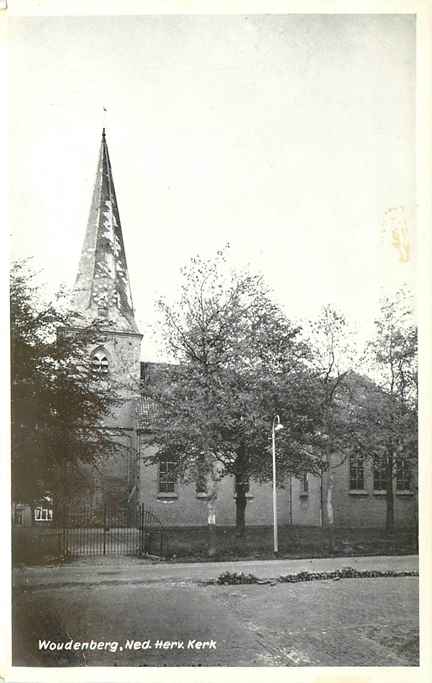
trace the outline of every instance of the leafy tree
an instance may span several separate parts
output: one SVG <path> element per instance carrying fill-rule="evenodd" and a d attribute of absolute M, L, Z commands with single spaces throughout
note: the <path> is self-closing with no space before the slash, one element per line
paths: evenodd
<path fill-rule="evenodd" d="M 330 550 L 334 545 L 333 526 L 335 514 L 333 500 L 335 467 L 341 466 L 349 456 L 356 454 L 371 462 L 374 468 L 383 470 L 386 483 L 386 528 L 392 531 L 394 523 L 394 479 L 406 475 L 408 470 L 414 470 L 417 456 L 417 331 L 413 321 L 411 296 L 402 290 L 392 299 L 382 301 L 380 315 L 376 322 L 376 334 L 362 355 L 358 352 L 355 337 L 343 315 L 329 306 L 324 307 L 321 316 L 310 325 L 310 342 L 312 350 L 312 368 L 316 379 L 315 398 L 318 403 L 316 422 L 317 430 L 311 443 L 321 475 L 327 472 L 326 501 L 322 500 L 323 520 L 328 527 Z"/>
<path fill-rule="evenodd" d="M 380 313 L 375 323 L 376 331 L 375 338 L 369 342 L 367 349 L 370 375 L 374 380 L 374 385 L 365 395 L 359 413 L 358 435 L 362 443 L 364 452 L 368 454 L 374 468 L 382 471 L 386 489 L 386 529 L 391 532 L 394 527 L 394 480 L 403 479 L 407 480 L 416 472 L 418 447 L 417 402 L 418 397 L 417 372 L 417 328 L 414 320 L 412 296 L 408 291 L 402 289 L 392 298 L 387 297 L 381 301 Z"/>
<path fill-rule="evenodd" d="M 309 324 L 309 338 L 312 351 L 311 358 L 311 370 L 314 380 L 314 398 L 316 414 L 315 424 L 316 428 L 311 444 L 315 457 L 315 466 L 319 473 L 323 483 L 323 474 L 327 472 L 326 501 L 323 500 L 323 486 L 321 482 L 321 500 L 322 524 L 328 527 L 330 551 L 334 549 L 334 468 L 341 466 L 356 446 L 355 431 L 355 420 L 358 384 L 354 369 L 358 366 L 359 360 L 355 335 L 343 314 L 331 306 L 326 304 L 318 318 Z"/>
<path fill-rule="evenodd" d="M 153 422 L 152 441 L 159 449 L 153 461 L 168 458 L 177 462 L 177 471 L 184 480 L 195 481 L 198 487 L 205 488 L 204 481 L 212 478 L 215 462 L 219 463 L 225 475 L 233 475 L 235 482 L 236 504 L 236 525 L 240 535 L 244 534 L 249 480 L 265 481 L 272 477 L 272 467 L 270 454 L 272 419 L 278 412 L 284 422 L 287 417 L 293 426 L 289 436 L 278 438 L 278 472 L 280 484 L 288 471 L 301 471 L 304 467 L 304 457 L 294 446 L 296 433 L 309 428 L 309 404 L 302 391 L 306 374 L 305 359 L 308 353 L 307 345 L 301 340 L 299 327 L 294 326 L 273 301 L 260 276 L 241 272 L 227 273 L 224 254 L 220 252 L 215 260 L 206 260 L 196 257 L 184 268 L 180 300 L 174 307 L 161 300 L 158 305 L 162 318 L 161 334 L 174 364 L 161 369 L 158 377 L 142 389 L 154 401 L 157 408 Z M 215 498 L 215 487 L 212 483 L 212 502 Z"/>
<path fill-rule="evenodd" d="M 80 328 L 80 319 L 65 308 L 61 292 L 52 303 L 42 302 L 36 279 L 27 262 L 18 262 L 12 267 L 10 286 L 11 316 L 11 395 L 12 495 L 14 500 L 30 503 L 49 492 L 57 500 L 76 491 L 86 483 L 82 465 L 98 465 L 108 453 L 115 453 L 119 447 L 114 434 L 103 427 L 103 419 L 116 403 L 116 391 L 114 387 L 96 379 L 90 365 L 88 349 L 100 333 L 97 329 Z"/>

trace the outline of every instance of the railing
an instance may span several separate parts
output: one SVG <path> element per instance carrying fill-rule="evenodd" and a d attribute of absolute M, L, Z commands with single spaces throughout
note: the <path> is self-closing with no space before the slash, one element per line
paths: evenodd
<path fill-rule="evenodd" d="M 141 505 L 125 508 L 114 508 L 107 505 L 96 508 L 89 505 L 64 508 L 62 524 L 64 553 L 66 557 L 118 555 L 129 555 L 142 556 L 151 554 L 163 556 L 166 551 L 166 538 L 161 522 L 153 512 Z"/>

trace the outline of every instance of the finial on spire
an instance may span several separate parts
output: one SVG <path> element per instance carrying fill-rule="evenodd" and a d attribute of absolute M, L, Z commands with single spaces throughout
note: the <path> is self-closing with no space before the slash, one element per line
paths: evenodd
<path fill-rule="evenodd" d="M 105 127 L 107 119 L 107 107 L 103 105 L 102 124 L 103 122 L 102 141 L 105 141 Z"/>

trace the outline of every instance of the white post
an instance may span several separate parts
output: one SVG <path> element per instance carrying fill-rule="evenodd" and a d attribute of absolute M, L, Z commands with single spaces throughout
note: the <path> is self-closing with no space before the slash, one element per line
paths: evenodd
<path fill-rule="evenodd" d="M 275 442 L 275 420 L 273 420 L 272 431 L 272 452 L 273 474 L 273 514 L 274 536 L 274 553 L 277 554 L 278 552 L 278 540 L 277 517 L 277 505 L 276 482 L 276 465 Z"/>

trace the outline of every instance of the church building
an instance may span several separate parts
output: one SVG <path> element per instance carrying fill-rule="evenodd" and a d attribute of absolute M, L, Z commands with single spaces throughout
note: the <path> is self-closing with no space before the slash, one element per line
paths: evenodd
<path fill-rule="evenodd" d="M 148 465 L 144 459 L 153 452 L 148 442 L 151 431 L 151 415 L 145 398 L 140 396 L 140 383 L 157 371 L 157 364 L 145 363 L 145 341 L 136 324 L 123 235 L 106 136 L 104 128 L 102 135 L 98 164 L 89 217 L 73 294 L 73 307 L 87 326 L 97 321 L 101 336 L 90 350 L 94 372 L 107 381 L 111 377 L 121 388 L 123 402 L 106 422 L 106 428 L 114 430 L 123 448 L 121 454 L 107 460 L 101 473 L 94 477 L 93 501 L 131 507 L 140 502 L 151 508 L 166 527 L 207 525 L 207 496 L 193 485 L 182 485 L 176 478 L 173 463 L 163 462 L 158 465 Z M 333 462 L 331 481 L 335 525 L 341 527 L 369 526 L 382 528 L 385 518 L 385 493 L 377 472 L 372 471 L 366 460 L 339 458 Z M 300 479 L 292 477 L 278 491 L 278 520 L 280 525 L 297 525 L 320 526 L 325 519 L 329 484 L 328 473 L 321 477 L 306 475 Z M 246 512 L 246 525 L 271 525 L 273 521 L 272 500 L 272 485 L 250 482 Z M 395 478 L 395 525 L 400 526 L 414 526 L 416 503 L 409 479 Z M 235 482 L 228 476 L 220 482 L 217 507 L 217 525 L 235 526 Z"/>

